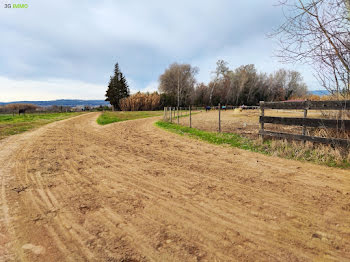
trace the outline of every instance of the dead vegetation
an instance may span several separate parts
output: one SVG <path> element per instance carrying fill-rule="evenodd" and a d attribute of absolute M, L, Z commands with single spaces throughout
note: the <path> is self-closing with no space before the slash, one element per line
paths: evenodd
<path fill-rule="evenodd" d="M 345 148 L 340 148 L 327 145 L 281 140 L 272 140 L 263 143 L 258 134 L 259 128 L 259 120 L 260 110 L 246 110 L 236 109 L 234 110 L 221 111 L 221 128 L 223 133 L 235 133 L 253 140 L 256 145 L 260 145 L 264 147 L 264 151 L 276 156 L 287 158 L 310 161 L 317 163 L 348 168 L 350 167 L 350 158 L 349 151 Z M 212 111 L 210 112 L 204 112 L 192 116 L 192 127 L 205 131 L 218 132 L 218 111 Z M 340 129 L 312 128 L 307 128 L 307 135 L 313 136 L 349 139 L 350 135 L 348 131 Z M 309 111 L 308 117 L 313 118 L 319 118 L 342 119 L 349 119 L 349 112 L 346 111 L 339 114 L 339 111 Z M 302 134 L 302 127 L 298 126 L 286 126 L 266 123 L 264 129 L 278 132 Z M 303 117 L 303 110 L 265 110 L 265 115 L 270 116 L 293 117 Z M 189 118 L 180 118 L 180 125 L 189 126 Z"/>
<path fill-rule="evenodd" d="M 33 112 L 39 108 L 39 107 L 33 104 L 19 103 L 12 103 L 14 104 L 9 104 L 4 106 L 0 106 L 0 113 L 5 113 L 20 114 L 24 114 L 27 112 Z"/>
<path fill-rule="evenodd" d="M 146 111 L 159 110 L 160 108 L 161 102 L 161 97 L 157 92 L 149 93 L 145 93 L 137 92 L 137 93 L 125 98 L 121 99 L 119 102 L 120 109 L 123 111 Z"/>

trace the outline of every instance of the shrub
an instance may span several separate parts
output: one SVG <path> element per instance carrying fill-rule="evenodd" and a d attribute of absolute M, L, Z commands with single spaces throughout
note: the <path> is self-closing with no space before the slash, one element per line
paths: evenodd
<path fill-rule="evenodd" d="M 149 111 L 156 110 L 160 109 L 160 96 L 157 92 L 151 93 L 143 93 L 139 92 L 126 98 L 121 99 L 119 103 L 122 111 Z"/>

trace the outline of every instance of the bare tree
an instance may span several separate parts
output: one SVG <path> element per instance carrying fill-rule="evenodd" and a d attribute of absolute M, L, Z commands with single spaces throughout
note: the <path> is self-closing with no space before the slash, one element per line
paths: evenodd
<path fill-rule="evenodd" d="M 350 76 L 350 33 L 349 0 L 283 0 L 280 4 L 282 5 L 285 16 L 285 21 L 271 36 L 277 38 L 280 46 L 279 51 L 277 54 L 284 62 L 303 62 L 312 65 L 315 70 L 315 74 L 322 86 L 333 93 L 350 94 L 350 88 L 349 84 Z"/>
<path fill-rule="evenodd" d="M 194 86 L 196 82 L 195 76 L 198 71 L 198 67 L 193 67 L 188 64 L 182 64 L 172 63 L 159 78 L 159 91 L 173 97 L 176 97 L 177 101 L 177 105 L 179 108 L 181 104 L 187 104 L 190 98 L 191 92 L 192 94 L 194 90 Z"/>
<path fill-rule="evenodd" d="M 288 100 L 292 97 L 303 97 L 307 95 L 307 87 L 303 80 L 303 79 L 300 73 L 296 71 L 281 69 L 270 75 L 269 82 L 269 88 L 271 89 L 270 94 L 270 99 L 274 101 L 284 100 Z"/>
<path fill-rule="evenodd" d="M 216 63 L 217 66 L 215 71 L 213 72 L 215 75 L 211 85 L 210 86 L 210 92 L 209 101 L 210 105 L 213 105 L 213 101 L 212 97 L 216 87 L 218 86 L 219 82 L 222 82 L 223 78 L 227 75 L 229 71 L 228 64 L 226 61 L 222 60 L 218 60 Z"/>
<path fill-rule="evenodd" d="M 4 107 L 6 109 L 10 111 L 14 114 L 16 113 L 21 114 L 21 113 L 25 114 L 28 111 L 34 111 L 39 107 L 33 104 L 17 103 L 12 103 L 14 104 L 9 104 Z"/>

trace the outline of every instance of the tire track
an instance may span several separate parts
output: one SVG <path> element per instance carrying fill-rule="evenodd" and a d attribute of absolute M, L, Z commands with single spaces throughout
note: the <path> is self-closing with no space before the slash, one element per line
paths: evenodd
<path fill-rule="evenodd" d="M 350 260 L 350 179 L 348 171 L 270 157 L 226 147 L 220 147 L 168 133 L 153 126 L 154 119 L 143 119 L 99 126 L 95 122 L 98 114 L 92 113 L 47 125 L 33 132 L 5 140 L 4 145 L 17 149 L 5 150 L 10 158 L 0 160 L 7 165 L 7 169 L 0 169 L 2 184 L 2 217 L 7 217 L 12 249 L 7 248 L 7 254 L 13 259 L 29 261 L 238 261 L 267 260 L 271 261 Z M 19 194 L 12 189 L 20 189 Z M 4 239 L 3 229 L 0 238 Z"/>

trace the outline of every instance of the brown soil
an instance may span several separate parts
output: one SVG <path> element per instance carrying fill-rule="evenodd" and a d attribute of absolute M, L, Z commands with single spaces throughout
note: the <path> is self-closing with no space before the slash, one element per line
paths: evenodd
<path fill-rule="evenodd" d="M 258 138 L 259 126 L 260 128 L 259 122 L 260 110 L 244 110 L 237 109 L 233 110 L 221 111 L 221 131 L 225 133 L 236 133 L 252 139 Z M 192 126 L 195 128 L 207 131 L 216 132 L 218 131 L 218 110 L 213 110 L 207 112 L 203 111 L 192 116 Z M 287 126 L 271 124 L 265 124 L 265 130 L 298 134 L 302 134 L 302 127 L 294 126 Z M 303 110 L 265 110 L 265 116 L 292 117 L 303 117 Z M 309 118 L 322 118 L 322 114 L 321 111 L 311 111 L 307 114 Z M 180 125 L 189 126 L 189 117 L 180 118 Z M 312 129 L 308 128 L 309 135 L 315 135 L 314 132 L 310 133 Z M 177 118 L 172 121 L 177 124 Z M 335 134 L 333 134 L 334 138 Z"/>
<path fill-rule="evenodd" d="M 0 143 L 0 177 L 1 181 L 0 208 L 0 260 L 35 261 L 277 261 L 350 260 L 350 173 L 346 171 L 272 157 L 232 148 L 217 146 L 169 133 L 154 126 L 155 118 L 143 119 L 112 124 L 103 127 L 96 124 L 97 113 L 91 113 L 44 126 L 36 130 L 4 139 Z"/>
<path fill-rule="evenodd" d="M 237 109 L 235 110 L 221 111 L 221 128 L 222 132 L 229 133 L 235 133 L 240 134 L 246 136 L 250 138 L 257 138 L 259 129 L 259 119 L 260 111 L 256 110 L 245 110 L 241 112 Z M 218 110 L 212 110 L 212 111 L 197 113 L 192 116 L 192 127 L 202 130 L 214 132 L 218 131 Z M 184 117 L 179 119 L 181 125 L 189 126 L 189 117 Z M 177 123 L 177 118 L 172 122 Z"/>

